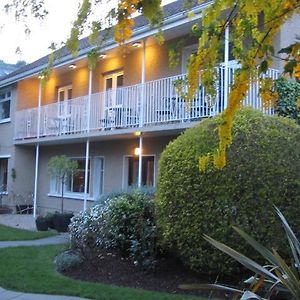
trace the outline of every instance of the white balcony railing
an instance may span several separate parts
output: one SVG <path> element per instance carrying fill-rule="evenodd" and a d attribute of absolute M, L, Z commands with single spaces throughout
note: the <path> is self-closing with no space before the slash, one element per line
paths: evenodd
<path fill-rule="evenodd" d="M 85 96 L 73 99 L 41 106 L 40 109 L 36 108 L 22 110 L 16 112 L 15 123 L 15 139 L 20 139 L 82 133 L 89 131 L 146 126 L 174 122 L 179 122 L 197 120 L 215 115 L 223 111 L 227 105 L 226 101 L 228 93 L 232 84 L 234 72 L 237 67 L 236 65 L 231 65 L 228 70 L 228 84 L 225 86 L 225 70 L 224 66 L 218 67 L 219 77 L 219 81 L 216 85 L 216 97 L 214 100 L 214 105 L 208 105 L 207 100 L 207 96 L 204 88 L 200 86 L 192 101 L 188 104 L 177 94 L 174 82 L 179 79 L 184 79 L 186 75 L 181 75 L 165 78 L 136 85 L 120 88 L 102 93 L 92 94 L 90 102 L 88 96 Z M 261 99 L 259 95 L 259 82 L 253 82 L 244 100 L 244 104 L 261 110 L 268 114 L 273 114 L 272 109 L 265 110 L 262 105 Z M 265 76 L 275 79 L 279 77 L 279 72 L 271 68 Z M 38 123 L 41 125 L 38 131 Z M 226 92 L 226 86 L 229 86 Z"/>

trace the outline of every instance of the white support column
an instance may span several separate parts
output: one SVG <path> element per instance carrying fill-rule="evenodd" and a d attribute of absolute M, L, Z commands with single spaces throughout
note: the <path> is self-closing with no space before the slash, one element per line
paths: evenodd
<path fill-rule="evenodd" d="M 144 115 L 145 97 L 145 81 L 146 63 L 146 39 L 144 39 L 142 43 L 142 52 L 141 71 L 141 86 L 142 84 L 141 93 L 140 110 L 140 114 L 139 127 L 143 127 L 144 123 Z"/>
<path fill-rule="evenodd" d="M 224 51 L 224 108 L 226 108 L 228 103 L 229 87 L 229 25 L 227 22 L 225 29 Z"/>
<path fill-rule="evenodd" d="M 35 166 L 34 185 L 33 204 L 33 217 L 36 218 L 37 202 L 38 183 L 39 159 L 39 154 L 40 146 L 38 142 L 36 146 L 35 161 Z M 42 82 L 41 78 L 39 84 L 38 103 L 38 109 L 37 128 L 37 139 L 41 138 L 40 137 L 40 126 L 41 112 L 42 92 Z"/>
<path fill-rule="evenodd" d="M 42 93 L 42 80 L 40 79 L 39 85 L 38 102 L 38 110 L 37 127 L 37 138 L 41 137 L 40 136 L 40 125 L 41 119 L 40 121 L 41 117 L 41 109 Z"/>
<path fill-rule="evenodd" d="M 40 151 L 39 142 L 36 146 L 36 150 L 35 165 L 35 169 L 34 186 L 33 204 L 33 217 L 36 218 L 37 200 L 38 182 L 39 157 L 39 149 Z"/>
<path fill-rule="evenodd" d="M 143 139 L 142 134 L 140 134 L 139 139 L 139 149 L 140 149 L 139 153 L 138 170 L 138 187 L 141 188 L 142 186 L 142 165 L 143 149 Z"/>
<path fill-rule="evenodd" d="M 89 161 L 89 157 L 90 143 L 89 138 L 86 143 L 85 160 L 85 173 L 84 192 L 84 201 L 83 210 L 85 211 L 87 208 L 87 199 L 89 194 L 88 193 L 88 180 L 89 172 L 88 174 Z M 87 113 L 87 131 L 89 134 L 90 130 L 90 125 L 91 105 L 92 85 L 92 77 L 93 73 L 92 69 L 89 69 L 89 81 L 88 94 Z"/>
<path fill-rule="evenodd" d="M 92 89 L 92 85 L 93 73 L 92 69 L 89 69 L 89 80 L 88 95 L 87 112 L 87 132 L 91 131 L 90 130 L 90 124 L 91 108 L 91 103 Z"/>
<path fill-rule="evenodd" d="M 87 204 L 88 192 L 88 179 L 89 173 L 88 175 L 89 159 L 89 149 L 90 143 L 89 138 L 86 143 L 86 149 L 85 166 L 85 174 L 84 191 L 84 207 L 83 205 L 84 212 L 87 208 Z"/>

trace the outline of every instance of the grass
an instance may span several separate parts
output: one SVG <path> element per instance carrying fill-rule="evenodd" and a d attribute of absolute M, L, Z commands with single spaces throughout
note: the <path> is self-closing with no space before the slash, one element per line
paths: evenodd
<path fill-rule="evenodd" d="M 56 235 L 56 233 L 48 231 L 44 232 L 37 232 L 14 228 L 3 225 L 0 224 L 0 241 L 8 241 L 29 240 L 33 240 L 42 238 Z"/>
<path fill-rule="evenodd" d="M 0 249 L 0 286 L 7 289 L 18 291 L 36 293 L 45 293 L 49 294 L 78 296 L 98 300 L 182 300 L 186 299 L 191 300 L 204 300 L 204 298 L 177 295 L 133 289 L 94 283 L 81 282 L 64 276 L 55 271 L 53 263 L 54 256 L 63 251 L 66 246 L 60 245 L 54 246 L 25 247 L 7 248 Z"/>

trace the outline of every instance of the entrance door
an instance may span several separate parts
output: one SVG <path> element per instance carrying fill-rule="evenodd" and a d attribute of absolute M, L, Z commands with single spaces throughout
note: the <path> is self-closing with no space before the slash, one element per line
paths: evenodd
<path fill-rule="evenodd" d="M 66 86 L 58 88 L 58 102 L 60 103 L 59 108 L 59 112 L 58 110 L 59 116 L 68 116 L 66 115 L 70 114 L 70 108 L 69 101 L 66 101 L 72 99 L 72 85 L 67 85 L 69 86 Z"/>
<path fill-rule="evenodd" d="M 122 94 L 120 88 L 123 87 L 123 76 L 124 76 L 123 72 L 116 72 L 105 76 L 104 81 L 105 79 L 104 85 L 106 93 L 105 102 L 105 106 L 108 107 L 114 107 L 122 104 Z"/>

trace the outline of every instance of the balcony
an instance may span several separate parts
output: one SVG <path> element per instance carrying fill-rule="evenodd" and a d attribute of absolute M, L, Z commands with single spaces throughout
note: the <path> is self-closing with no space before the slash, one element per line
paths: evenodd
<path fill-rule="evenodd" d="M 41 106 L 34 108 L 17 111 L 15 118 L 15 139 L 18 140 L 42 137 L 83 134 L 90 131 L 117 130 L 121 128 L 140 127 L 194 121 L 213 116 L 223 111 L 227 104 L 227 95 L 233 80 L 233 75 L 237 65 L 231 65 L 225 77 L 225 66 L 218 67 L 219 81 L 216 87 L 217 94 L 214 105 L 207 105 L 207 96 L 204 88 L 200 86 L 191 103 L 187 104 L 177 92 L 174 84 L 176 80 L 186 78 L 184 74 L 152 81 L 137 85 L 119 88 L 115 90 L 93 94 L 89 99 L 88 95 L 73 99 Z M 259 93 L 259 82 L 253 82 L 244 100 L 244 104 L 262 110 L 268 114 L 273 114 L 272 109 L 267 110 L 263 109 Z M 280 72 L 270 68 L 265 76 L 277 79 Z M 229 79 L 225 85 L 225 78 Z"/>

